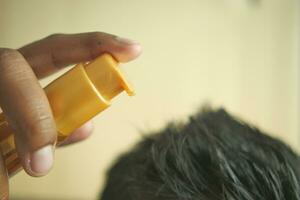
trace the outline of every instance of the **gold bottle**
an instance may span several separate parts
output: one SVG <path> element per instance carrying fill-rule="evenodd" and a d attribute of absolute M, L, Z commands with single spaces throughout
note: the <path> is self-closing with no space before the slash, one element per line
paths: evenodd
<path fill-rule="evenodd" d="M 121 92 L 125 90 L 131 97 L 134 93 L 117 66 L 118 64 L 116 60 L 109 54 L 104 54 L 87 64 L 81 63 L 77 65 L 44 88 L 44 90 L 48 98 L 57 127 L 58 136 L 57 140 L 58 142 L 62 141 L 72 133 L 76 129 L 105 109 L 110 106 L 112 99 Z M 14 140 L 14 136 L 11 128 L 5 119 L 4 113 L 0 113 L 0 148 L 1 148 L 5 164 L 7 168 L 10 177 L 21 169 L 22 169 L 15 147 Z"/>

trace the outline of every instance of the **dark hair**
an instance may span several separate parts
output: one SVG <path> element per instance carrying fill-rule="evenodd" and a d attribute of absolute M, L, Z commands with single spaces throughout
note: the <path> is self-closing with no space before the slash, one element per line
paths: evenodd
<path fill-rule="evenodd" d="M 231 116 L 224 110 L 212 110 L 206 108 L 196 115 L 190 118 L 188 123 L 180 125 L 170 124 L 161 132 L 148 136 L 132 150 L 120 158 L 109 171 L 106 185 L 100 199 L 105 200 L 293 200 L 300 199 L 299 177 L 299 158 L 289 147 L 280 141 L 264 134 L 257 129 Z"/>

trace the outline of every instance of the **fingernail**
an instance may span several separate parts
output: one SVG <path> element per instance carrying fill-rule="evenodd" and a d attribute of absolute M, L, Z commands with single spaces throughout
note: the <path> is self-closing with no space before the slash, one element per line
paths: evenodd
<path fill-rule="evenodd" d="M 49 145 L 44 147 L 32 153 L 30 159 L 30 165 L 31 171 L 37 175 L 38 176 L 47 174 L 47 172 L 49 172 L 52 167 L 53 163 L 53 146 L 51 145 Z"/>
<path fill-rule="evenodd" d="M 121 43 L 124 44 L 130 45 L 139 44 L 138 42 L 130 39 L 119 37 L 117 37 L 116 40 Z"/>

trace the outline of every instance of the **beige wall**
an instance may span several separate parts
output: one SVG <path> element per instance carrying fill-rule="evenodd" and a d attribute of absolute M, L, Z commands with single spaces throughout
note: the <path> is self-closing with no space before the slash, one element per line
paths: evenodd
<path fill-rule="evenodd" d="M 141 0 L 54 0 L 50 1 L 42 0 L 0 0 L 0 46 L 15 48 L 33 40 L 58 32 L 69 33 L 91 31 L 104 31 L 136 39 L 143 44 L 144 54 L 136 61 L 126 65 L 122 68 L 135 86 L 137 95 L 132 98 L 123 95 L 115 101 L 113 106 L 95 119 L 96 128 L 93 136 L 82 144 L 58 150 L 54 169 L 47 177 L 38 179 L 29 177 L 22 172 L 11 179 L 11 193 L 13 197 L 45 199 L 94 199 L 102 186 L 105 171 L 116 155 L 130 147 L 141 135 L 140 130 L 152 130 L 160 127 L 169 119 L 180 119 L 191 113 L 203 103 L 208 102 L 217 106 L 221 105 L 275 135 L 282 138 L 296 148 L 300 142 L 298 133 L 299 111 L 297 91 L 299 70 L 297 60 L 299 53 L 299 29 L 297 25 L 297 0 Z M 42 82 L 47 83 L 49 79 Z"/>

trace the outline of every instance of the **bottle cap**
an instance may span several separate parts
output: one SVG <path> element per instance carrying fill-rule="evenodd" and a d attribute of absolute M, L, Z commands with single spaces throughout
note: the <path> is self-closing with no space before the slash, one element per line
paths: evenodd
<path fill-rule="evenodd" d="M 118 63 L 117 62 L 113 57 L 108 54 L 104 54 L 91 62 L 84 65 L 87 74 L 89 78 L 93 83 L 97 89 L 106 100 L 110 100 L 114 97 L 120 93 L 125 90 L 129 96 L 135 95 L 133 90 L 128 83 L 118 67 L 117 68 Z"/>
<path fill-rule="evenodd" d="M 104 54 L 89 63 L 84 63 L 78 64 L 73 68 L 62 76 L 48 85 L 45 89 L 57 126 L 59 139 L 63 139 L 86 122 L 105 109 L 110 106 L 112 99 L 121 92 L 125 90 L 129 96 L 134 94 L 133 90 L 125 79 L 117 65 L 118 65 L 117 61 L 109 54 Z"/>

